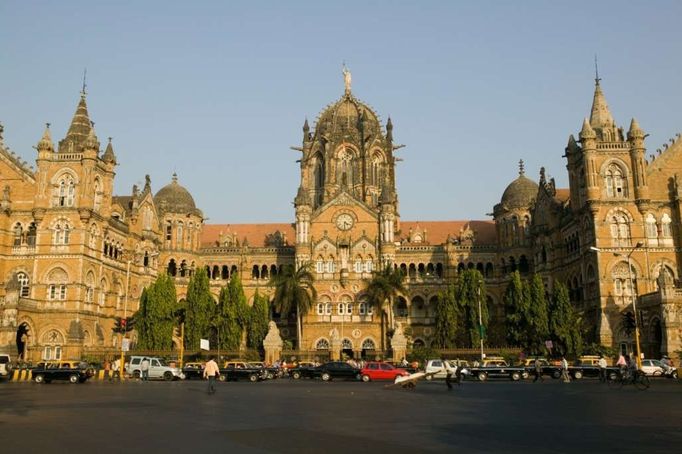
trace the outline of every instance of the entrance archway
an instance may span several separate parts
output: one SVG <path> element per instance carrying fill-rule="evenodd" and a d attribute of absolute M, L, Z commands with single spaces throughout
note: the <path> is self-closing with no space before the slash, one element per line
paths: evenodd
<path fill-rule="evenodd" d="M 23 322 L 17 327 L 16 338 L 16 342 L 18 353 L 18 359 L 21 361 L 26 361 L 26 355 L 29 342 L 30 328 L 27 322 Z"/>
<path fill-rule="evenodd" d="M 373 339 L 367 338 L 362 343 L 362 354 L 361 352 L 362 359 L 373 359 L 376 353 L 376 345 Z"/>
<path fill-rule="evenodd" d="M 342 349 L 341 351 L 342 359 L 347 357 L 348 358 L 352 358 L 354 357 L 353 346 L 352 342 L 350 339 L 344 338 L 342 342 Z"/>

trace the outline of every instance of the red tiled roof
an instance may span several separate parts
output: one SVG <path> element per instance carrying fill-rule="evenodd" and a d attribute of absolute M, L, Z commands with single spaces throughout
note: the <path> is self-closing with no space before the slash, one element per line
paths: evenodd
<path fill-rule="evenodd" d="M 460 233 L 468 228 L 474 231 L 474 244 L 495 244 L 497 240 L 495 225 L 494 221 L 468 220 L 461 221 L 401 221 L 400 225 L 401 229 L 399 239 L 408 239 L 410 229 L 417 232 L 417 229 L 426 230 L 426 238 L 428 243 L 433 245 L 447 243 L 448 234 L 455 238 L 459 237 Z"/>
<path fill-rule="evenodd" d="M 570 196 L 570 189 L 562 188 L 560 189 L 556 189 L 556 191 L 555 198 L 560 201 L 563 202 L 569 200 Z"/>
<path fill-rule="evenodd" d="M 467 227 L 474 231 L 475 244 L 496 244 L 496 233 L 494 221 L 465 221 L 401 221 L 401 231 L 397 239 L 408 239 L 410 228 L 414 231 L 426 229 L 427 243 L 433 245 L 446 243 L 448 235 L 457 238 Z M 293 224 L 287 223 L 268 223 L 266 224 L 207 224 L 203 226 L 201 243 L 203 247 L 213 247 L 218 245 L 218 241 L 221 234 L 234 235 L 242 245 L 245 237 L 250 247 L 264 247 L 267 236 L 279 232 L 286 235 L 287 244 L 293 245 L 295 241 L 295 228 Z"/>
<path fill-rule="evenodd" d="M 221 234 L 235 235 L 241 245 L 246 237 L 249 246 L 254 247 L 264 247 L 267 236 L 275 233 L 278 231 L 286 236 L 286 240 L 289 245 L 293 245 L 295 241 L 295 228 L 293 224 L 289 223 L 268 223 L 264 224 L 207 224 L 203 226 L 201 243 L 203 247 L 216 247 Z"/>

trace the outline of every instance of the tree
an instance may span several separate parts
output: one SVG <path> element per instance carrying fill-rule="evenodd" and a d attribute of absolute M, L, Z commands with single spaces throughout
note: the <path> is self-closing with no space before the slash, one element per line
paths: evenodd
<path fill-rule="evenodd" d="M 271 277 L 270 284 L 275 287 L 274 302 L 277 311 L 281 314 L 288 314 L 293 311 L 296 311 L 297 333 L 297 341 L 298 349 L 301 349 L 302 332 L 301 331 L 301 317 L 305 315 L 312 307 L 317 298 L 317 292 L 314 286 L 314 276 L 311 271 L 312 266 L 310 263 L 306 263 L 297 268 L 293 265 L 289 265 L 284 268 L 282 272 Z"/>
<path fill-rule="evenodd" d="M 479 345 L 481 338 L 485 338 L 485 332 L 488 321 L 488 313 L 486 301 L 486 293 L 484 281 L 482 274 L 477 270 L 473 269 L 468 269 L 461 273 L 457 280 L 456 295 L 458 305 L 462 315 L 462 320 L 464 340 L 468 347 L 475 347 Z M 480 319 L 481 323 L 479 323 L 479 301 L 480 303 Z"/>
<path fill-rule="evenodd" d="M 450 348 L 454 347 L 457 334 L 457 328 L 460 316 L 459 306 L 456 297 L 456 290 L 454 282 L 449 285 L 448 289 L 439 295 L 439 303 L 435 309 L 435 327 L 434 342 L 435 346 L 442 348 Z"/>
<path fill-rule="evenodd" d="M 529 285 L 529 302 L 527 323 L 528 327 L 527 336 L 527 345 L 524 345 L 530 353 L 534 353 L 539 354 L 544 352 L 545 342 L 549 335 L 548 306 L 543 279 L 536 273 Z"/>
<path fill-rule="evenodd" d="M 405 276 L 400 269 L 388 266 L 381 271 L 375 272 L 372 278 L 368 283 L 366 291 L 369 303 L 376 307 L 379 311 L 381 315 L 382 350 L 385 350 L 385 340 L 386 332 L 383 313 L 387 313 L 389 328 L 394 329 L 393 301 L 399 294 L 407 292 L 403 284 Z"/>
<path fill-rule="evenodd" d="M 185 346 L 191 350 L 198 349 L 202 338 L 208 338 L 211 331 L 211 322 L 216 310 L 216 305 L 210 290 L 209 282 L 206 270 L 199 267 L 190 279 L 188 286 L 186 300 L 185 325 Z"/>
<path fill-rule="evenodd" d="M 269 301 L 267 297 L 259 294 L 258 289 L 255 294 L 253 304 L 250 310 L 250 320 L 248 325 L 247 344 L 249 348 L 260 350 L 264 349 L 262 343 L 268 332 L 269 314 Z"/>
<path fill-rule="evenodd" d="M 563 284 L 557 281 L 555 284 L 549 312 L 549 332 L 555 349 L 558 354 L 572 356 L 579 356 L 582 352 L 582 345 L 581 322 L 580 317 L 571 304 L 567 287 Z"/>
<path fill-rule="evenodd" d="M 523 346 L 527 344 L 528 327 L 526 322 L 528 318 L 530 303 L 528 284 L 521 280 L 520 273 L 516 271 L 511 274 L 511 280 L 508 285 L 503 298 L 505 307 L 508 344 L 514 346 Z"/>
<path fill-rule="evenodd" d="M 159 350 L 169 350 L 172 346 L 172 338 L 175 325 L 174 318 L 174 311 L 176 303 L 176 296 L 175 287 L 170 277 L 165 273 L 158 276 L 155 282 L 143 290 L 140 300 L 140 309 L 134 316 L 138 333 L 138 345 L 140 349 Z"/>
<path fill-rule="evenodd" d="M 242 335 L 242 329 L 238 321 L 237 306 L 231 301 L 230 288 L 227 286 L 221 289 L 218 300 L 216 315 L 211 324 L 213 341 L 222 349 L 233 350 L 238 350 L 240 346 Z"/>
<path fill-rule="evenodd" d="M 234 275 L 230 280 L 228 286 L 229 298 L 231 303 L 234 307 L 234 313 L 236 317 L 236 321 L 240 329 L 240 338 L 238 348 L 246 344 L 246 337 L 250 315 L 250 310 L 247 299 L 244 292 L 242 283 L 239 275 Z"/>

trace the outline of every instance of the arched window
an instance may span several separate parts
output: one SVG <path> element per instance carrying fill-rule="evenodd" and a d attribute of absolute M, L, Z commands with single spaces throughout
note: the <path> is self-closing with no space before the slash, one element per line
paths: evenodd
<path fill-rule="evenodd" d="M 175 259 L 170 259 L 169 264 L 168 262 L 167 272 L 169 276 L 175 277 L 177 273 L 177 267 Z"/>
<path fill-rule="evenodd" d="M 183 259 L 181 262 L 180 267 L 180 277 L 186 277 L 188 271 L 187 264 L 186 260 Z"/>
<path fill-rule="evenodd" d="M 43 335 L 40 342 L 44 345 L 43 349 L 42 360 L 60 360 L 62 355 L 61 353 L 62 347 L 64 343 L 64 337 L 61 333 L 56 330 L 50 330 Z"/>
<path fill-rule="evenodd" d="M 318 303 L 316 307 L 317 309 L 317 315 L 324 315 L 325 311 L 325 304 L 321 302 L 319 303 Z"/>
<path fill-rule="evenodd" d="M 36 242 L 37 230 L 36 226 L 34 222 L 33 222 L 29 224 L 29 226 L 27 236 L 27 244 L 32 247 L 35 246 Z"/>
<path fill-rule="evenodd" d="M 86 277 L 86 281 L 85 286 L 86 286 L 85 293 L 85 302 L 88 303 L 93 303 L 94 299 L 94 276 L 92 272 L 89 272 Z"/>
<path fill-rule="evenodd" d="M 632 302 L 632 298 L 636 295 L 637 283 L 637 277 L 635 267 L 631 267 L 630 272 L 628 272 L 628 265 L 626 262 L 622 262 L 615 266 L 612 272 L 612 277 L 614 284 L 614 294 L 617 296 L 622 298 L 616 298 L 616 302 L 626 305 Z"/>
<path fill-rule="evenodd" d="M 324 267 L 325 269 L 324 262 L 324 261 L 322 257 L 319 257 L 316 262 L 316 271 L 319 275 L 320 274 L 324 273 Z"/>
<path fill-rule="evenodd" d="M 19 283 L 20 289 L 20 297 L 30 297 L 30 282 L 29 278 L 27 274 L 23 272 L 18 272 L 16 275 Z"/>
<path fill-rule="evenodd" d="M 100 292 L 98 298 L 98 303 L 100 306 L 104 306 L 106 302 L 106 297 L 108 290 L 108 286 L 106 280 L 102 279 L 100 285 Z"/>
<path fill-rule="evenodd" d="M 341 185 L 341 187 L 352 187 L 354 183 L 353 174 L 353 155 L 351 150 L 344 148 L 339 153 L 338 157 L 339 161 L 338 166 L 338 181 Z"/>
<path fill-rule="evenodd" d="M 381 189 L 383 185 L 382 186 L 383 176 L 383 164 L 384 160 L 380 153 L 375 152 L 372 158 L 370 174 L 371 180 L 371 184 Z"/>
<path fill-rule="evenodd" d="M 672 237 L 671 220 L 670 216 L 667 213 L 662 216 L 661 221 L 661 236 L 665 238 L 669 238 Z"/>
<path fill-rule="evenodd" d="M 94 196 L 93 209 L 96 213 L 100 210 L 101 206 L 103 193 L 102 190 L 102 186 L 100 181 L 97 177 L 94 182 Z"/>
<path fill-rule="evenodd" d="M 370 273 L 373 271 L 373 261 L 371 256 L 365 260 L 364 269 L 365 272 Z"/>
<path fill-rule="evenodd" d="M 331 257 L 327 259 L 325 266 L 325 272 L 330 273 L 334 273 L 335 271 L 335 262 L 333 258 Z"/>
<path fill-rule="evenodd" d="M 70 227 L 66 221 L 60 221 L 55 224 L 53 242 L 56 245 L 65 245 L 69 244 L 70 234 Z"/>
<path fill-rule="evenodd" d="M 656 220 L 650 212 L 646 217 L 645 225 L 646 233 L 646 237 L 649 239 L 653 239 L 657 238 L 658 234 L 657 229 Z"/>
<path fill-rule="evenodd" d="M 15 246 L 19 246 L 22 244 L 23 228 L 21 224 L 22 223 L 16 223 L 13 229 L 13 237 L 14 235 L 13 244 Z"/>
<path fill-rule="evenodd" d="M 615 164 L 611 164 L 606 170 L 605 175 L 605 184 L 607 197 L 618 198 L 622 198 L 626 197 L 626 181 L 621 167 Z"/>
<path fill-rule="evenodd" d="M 324 160 L 320 153 L 316 153 L 313 159 L 313 179 L 315 195 L 315 201 L 317 205 L 321 204 L 323 200 L 324 190 L 325 177 Z"/>
<path fill-rule="evenodd" d="M 176 248 L 179 249 L 184 249 L 184 242 L 183 244 L 184 236 L 183 224 L 180 220 L 177 224 L 176 233 Z"/>
<path fill-rule="evenodd" d="M 365 350 L 375 350 L 376 348 L 376 346 L 373 340 L 368 338 L 369 339 L 365 339 L 362 344 L 362 349 Z"/>
<path fill-rule="evenodd" d="M 359 256 L 357 256 L 354 263 L 354 271 L 357 273 L 361 273 L 363 269 L 363 265 L 362 258 Z"/>
<path fill-rule="evenodd" d="M 64 270 L 60 268 L 54 268 L 49 274 L 47 278 L 48 284 L 48 292 L 47 299 L 53 301 L 66 299 L 66 284 L 68 281 L 68 276 Z"/>
<path fill-rule="evenodd" d="M 61 177 L 57 183 L 57 187 L 55 188 L 56 196 L 54 200 L 54 206 L 63 207 L 70 207 L 74 206 L 75 192 L 75 183 L 73 178 L 70 174 L 66 174 Z"/>
<path fill-rule="evenodd" d="M 628 218 L 622 213 L 616 213 L 611 217 L 609 221 L 610 225 L 610 231 L 612 238 L 617 245 L 629 245 L 630 239 L 630 230 Z"/>
<path fill-rule="evenodd" d="M 89 231 L 88 240 L 88 244 L 91 249 L 96 250 L 97 248 L 97 243 L 98 229 L 96 224 L 92 224 Z"/>
<path fill-rule="evenodd" d="M 165 226 L 165 235 L 166 241 L 170 242 L 172 238 L 172 225 L 171 221 L 166 221 Z"/>
<path fill-rule="evenodd" d="M 323 339 L 319 339 L 316 344 L 316 350 L 329 350 L 330 346 L 329 347 L 329 342 L 327 339 L 321 338 Z"/>

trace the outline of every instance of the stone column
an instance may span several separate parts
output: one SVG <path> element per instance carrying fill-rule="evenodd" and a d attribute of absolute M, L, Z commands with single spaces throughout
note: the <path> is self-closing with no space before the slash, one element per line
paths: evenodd
<path fill-rule="evenodd" d="M 403 332 L 402 325 L 399 321 L 396 325 L 396 328 L 393 335 L 391 339 L 391 346 L 393 354 L 392 358 L 395 363 L 402 361 L 402 359 L 406 357 L 407 344 L 407 340 Z"/>
<path fill-rule="evenodd" d="M 331 333 L 330 350 L 330 361 L 339 361 L 341 357 L 342 342 L 337 329 L 333 328 Z"/>
<path fill-rule="evenodd" d="M 279 331 L 274 321 L 269 321 L 269 330 L 263 342 L 263 346 L 265 351 L 265 364 L 272 364 L 280 359 L 282 350 L 283 343 Z"/>

